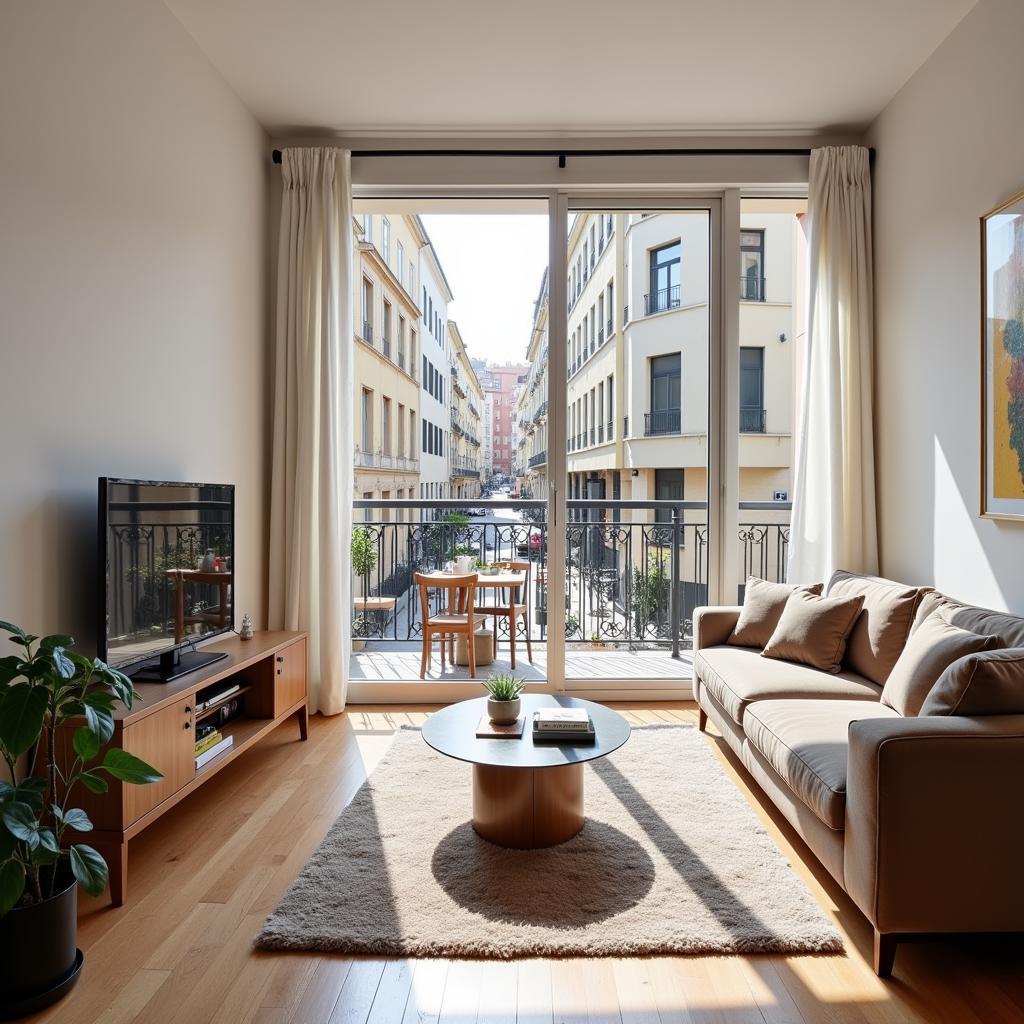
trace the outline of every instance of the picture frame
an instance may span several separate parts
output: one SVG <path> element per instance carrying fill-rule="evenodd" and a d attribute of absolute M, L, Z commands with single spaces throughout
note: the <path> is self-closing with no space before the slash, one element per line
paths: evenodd
<path fill-rule="evenodd" d="M 981 293 L 981 470 L 980 515 L 984 518 L 1024 522 L 1024 194 L 1023 190 L 980 217 Z"/>

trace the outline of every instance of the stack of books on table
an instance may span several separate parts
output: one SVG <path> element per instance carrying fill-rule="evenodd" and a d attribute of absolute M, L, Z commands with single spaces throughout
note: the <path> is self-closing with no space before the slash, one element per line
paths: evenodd
<path fill-rule="evenodd" d="M 594 727 L 586 708 L 570 708 L 552 707 L 539 709 L 534 712 L 532 732 L 534 741 L 580 744 L 594 743 L 595 739 Z"/>
<path fill-rule="evenodd" d="M 223 735 L 218 729 L 211 727 L 204 728 L 201 724 L 197 726 L 195 748 L 195 759 L 196 769 L 200 768 L 219 754 L 230 748 L 234 738 L 230 735 Z"/>

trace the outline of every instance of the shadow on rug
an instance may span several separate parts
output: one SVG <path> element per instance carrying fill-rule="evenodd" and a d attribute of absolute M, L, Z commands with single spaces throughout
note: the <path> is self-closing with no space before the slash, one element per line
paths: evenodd
<path fill-rule="evenodd" d="M 817 953 L 842 951 L 841 937 L 789 866 L 696 729 L 688 725 L 638 728 L 620 751 L 585 767 L 587 822 L 579 836 L 557 847 L 530 851 L 504 849 L 482 839 L 471 829 L 471 767 L 428 749 L 416 730 L 399 733 L 384 759 L 334 825 L 256 937 L 256 948 L 396 956 L 500 959 L 543 956 L 598 956 L 697 953 Z"/>

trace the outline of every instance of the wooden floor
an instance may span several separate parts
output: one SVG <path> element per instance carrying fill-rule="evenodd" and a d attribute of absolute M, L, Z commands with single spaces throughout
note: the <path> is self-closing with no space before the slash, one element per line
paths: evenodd
<path fill-rule="evenodd" d="M 881 982 L 870 971 L 870 932 L 863 919 L 776 814 L 763 805 L 720 740 L 707 740 L 814 894 L 845 934 L 845 956 L 775 956 L 501 962 L 412 961 L 253 953 L 250 943 L 259 925 L 387 747 L 397 726 L 423 723 L 428 708 L 354 708 L 336 719 L 313 718 L 309 742 L 300 745 L 290 725 L 283 727 L 132 841 L 128 904 L 117 910 L 95 900 L 82 904 L 80 943 L 87 956 L 81 982 L 65 1001 L 35 1020 L 106 1024 L 339 1022 L 488 1022 L 720 1022 L 758 1024 L 921 1021 L 990 1023 L 1024 1021 L 1024 941 L 1014 938 L 932 943 L 900 948 L 893 980 Z M 693 704 L 616 705 L 634 722 L 695 722 Z"/>

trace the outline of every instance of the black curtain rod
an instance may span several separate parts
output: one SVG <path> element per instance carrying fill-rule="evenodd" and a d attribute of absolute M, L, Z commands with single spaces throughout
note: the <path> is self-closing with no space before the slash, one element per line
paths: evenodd
<path fill-rule="evenodd" d="M 567 157 L 691 156 L 810 156 L 811 148 L 640 148 L 636 149 L 555 149 L 551 150 L 467 149 L 422 149 L 352 150 L 352 157 L 521 157 L 558 158 L 559 168 L 565 168 Z M 275 148 L 272 152 L 273 163 L 280 164 L 282 159 L 281 150 Z M 872 147 L 869 151 L 869 159 L 874 160 L 875 151 Z"/>

